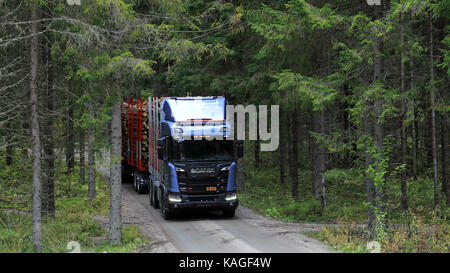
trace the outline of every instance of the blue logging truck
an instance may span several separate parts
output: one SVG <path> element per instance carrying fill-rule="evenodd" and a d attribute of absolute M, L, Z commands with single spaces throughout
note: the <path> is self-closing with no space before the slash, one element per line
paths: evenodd
<path fill-rule="evenodd" d="M 231 124 L 226 118 L 226 101 L 224 97 L 150 97 L 147 102 L 142 99 L 131 99 L 122 102 L 121 110 L 122 138 L 122 182 L 131 181 L 136 191 L 140 193 L 148 193 L 151 206 L 161 209 L 162 216 L 166 219 L 173 217 L 176 211 L 183 209 L 189 209 L 204 208 L 214 210 L 222 210 L 225 217 L 233 217 L 239 203 L 236 192 L 236 160 L 243 155 L 243 141 L 233 141 Z"/>

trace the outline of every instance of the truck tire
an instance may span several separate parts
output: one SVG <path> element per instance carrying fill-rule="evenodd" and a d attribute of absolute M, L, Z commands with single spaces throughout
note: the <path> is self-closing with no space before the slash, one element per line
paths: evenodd
<path fill-rule="evenodd" d="M 149 193 L 150 198 L 150 202 L 152 206 L 156 209 L 160 208 L 159 203 L 157 196 L 157 192 L 153 184 L 153 182 L 151 182 L 150 189 L 150 195 Z"/>
<path fill-rule="evenodd" d="M 235 209 L 224 209 L 223 212 L 223 216 L 229 218 L 231 218 L 235 216 Z"/>
<path fill-rule="evenodd" d="M 133 182 L 133 188 L 137 193 L 137 181 L 135 173 L 133 173 L 132 184 Z"/>
<path fill-rule="evenodd" d="M 153 190 L 153 184 L 150 180 L 149 187 L 149 202 L 151 207 L 154 207 L 154 203 Z"/>
<path fill-rule="evenodd" d="M 145 187 L 141 187 L 139 182 L 136 182 L 137 188 L 138 195 L 139 194 L 144 194 L 145 192 Z"/>
<path fill-rule="evenodd" d="M 161 213 L 162 217 L 166 220 L 173 218 L 173 211 L 169 208 L 166 206 L 166 202 L 167 202 L 164 197 L 161 203 Z"/>

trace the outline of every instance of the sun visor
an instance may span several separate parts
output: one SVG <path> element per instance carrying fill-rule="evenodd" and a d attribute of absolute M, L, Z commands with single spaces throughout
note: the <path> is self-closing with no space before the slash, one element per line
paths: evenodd
<path fill-rule="evenodd" d="M 163 108 L 164 113 L 165 111 L 165 119 L 169 121 L 181 121 L 204 120 L 208 120 L 212 121 L 225 119 L 225 97 L 188 97 L 186 98 L 167 98 L 164 103 Z"/>
<path fill-rule="evenodd" d="M 194 137 L 214 137 L 218 136 L 229 137 L 231 130 L 231 125 L 225 118 L 226 101 L 224 97 L 188 97 L 184 98 L 168 98 L 164 100 L 162 107 L 163 112 L 162 133 L 167 136 L 171 136 L 178 141 L 182 141 L 186 138 Z"/>

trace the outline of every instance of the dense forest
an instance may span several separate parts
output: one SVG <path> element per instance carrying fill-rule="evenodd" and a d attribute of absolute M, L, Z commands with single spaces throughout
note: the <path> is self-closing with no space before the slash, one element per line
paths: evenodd
<path fill-rule="evenodd" d="M 75 193 L 70 189 L 83 184 L 83 193 L 90 201 L 104 197 L 100 191 L 96 169 L 105 151 L 111 148 L 109 134 L 115 106 L 123 97 L 224 95 L 230 104 L 280 105 L 280 145 L 276 152 L 260 152 L 260 141 L 245 141 L 245 157 L 239 161 L 239 183 L 243 204 L 275 218 L 291 221 L 337 222 L 352 221 L 367 225 L 365 240 L 376 239 L 384 243 L 385 251 L 405 251 L 406 246 L 393 247 L 400 228 L 392 229 L 393 225 L 407 226 L 401 235 L 411 239 L 420 229 L 414 219 L 423 219 L 424 226 L 438 227 L 432 233 L 419 231 L 429 242 L 410 247 L 409 251 L 449 251 L 448 213 L 450 206 L 449 164 L 450 96 L 450 0 L 383 0 L 380 5 L 370 5 L 364 0 L 291 0 L 287 1 L 163 0 L 9 0 L 0 2 L 0 162 L 0 208 L 32 211 L 33 251 L 43 251 L 41 222 L 50 221 L 63 206 L 57 199 Z M 337 237 L 342 230 L 325 230 L 318 235 L 320 239 L 339 244 Z M 357 232 L 343 241 L 359 240 Z M 58 186 L 61 176 L 67 179 Z"/>

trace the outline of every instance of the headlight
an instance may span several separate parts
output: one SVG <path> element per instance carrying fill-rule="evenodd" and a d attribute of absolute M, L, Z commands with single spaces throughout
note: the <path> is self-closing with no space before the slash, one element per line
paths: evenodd
<path fill-rule="evenodd" d="M 231 166 L 228 166 L 221 168 L 221 171 L 229 171 L 230 167 Z"/>
<path fill-rule="evenodd" d="M 181 197 L 179 193 L 169 193 L 168 198 L 169 202 L 180 202 L 182 201 Z"/>
<path fill-rule="evenodd" d="M 185 170 L 181 168 L 177 167 L 174 169 L 176 169 L 176 173 L 179 178 L 186 177 L 187 175 Z"/>
<path fill-rule="evenodd" d="M 182 134 L 183 133 L 183 129 L 181 128 L 175 128 L 174 131 L 175 133 Z"/>
<path fill-rule="evenodd" d="M 176 168 L 176 172 L 185 172 L 185 170 L 181 168 L 177 167 Z"/>
<path fill-rule="evenodd" d="M 225 198 L 226 201 L 232 201 L 237 199 L 237 194 L 234 192 L 230 193 L 227 193 L 227 194 Z"/>

